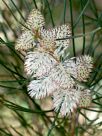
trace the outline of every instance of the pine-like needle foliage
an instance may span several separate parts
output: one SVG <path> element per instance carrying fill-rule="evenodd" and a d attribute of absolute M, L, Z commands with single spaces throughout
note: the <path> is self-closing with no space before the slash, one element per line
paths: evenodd
<path fill-rule="evenodd" d="M 102 17 L 101 12 L 102 10 L 101 3 L 95 0 L 56 0 L 17 0 L 1 0 L 0 7 L 0 79 L 0 105 L 1 109 L 0 116 L 0 135 L 3 136 L 53 136 L 74 136 L 97 135 L 101 136 L 99 129 L 101 130 L 102 96 L 102 26 Z M 94 112 L 95 116 L 92 116 Z"/>

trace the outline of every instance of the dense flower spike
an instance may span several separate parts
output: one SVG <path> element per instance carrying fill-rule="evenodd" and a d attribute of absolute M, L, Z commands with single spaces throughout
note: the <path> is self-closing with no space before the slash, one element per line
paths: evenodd
<path fill-rule="evenodd" d="M 18 50 L 28 50 L 35 47 L 40 48 L 44 49 L 43 50 L 51 53 L 58 58 L 60 58 L 61 55 L 63 58 L 65 50 L 69 47 L 70 43 L 70 39 L 68 39 L 71 35 L 71 31 L 69 23 L 67 26 L 66 24 L 56 27 L 52 29 L 47 30 L 44 28 L 45 24 L 44 18 L 40 11 L 36 10 L 38 9 L 33 9 L 29 15 L 27 20 L 25 24 L 26 28 L 24 26 L 23 30 L 24 30 L 22 35 L 18 38 L 15 48 Z"/>
<path fill-rule="evenodd" d="M 79 85 L 76 85 L 76 88 L 64 89 L 61 88 L 53 93 L 53 103 L 55 110 L 55 111 L 59 111 L 60 109 L 60 113 L 64 116 L 67 114 L 71 114 L 69 113 L 72 112 L 78 107 L 89 107 L 91 103 L 91 98 L 92 100 L 90 90 L 86 89 L 84 90 L 80 90 L 82 89 L 77 86 Z"/>
<path fill-rule="evenodd" d="M 84 81 L 82 82 L 87 81 L 87 78 L 89 78 L 89 75 L 92 70 L 93 66 L 93 62 L 92 57 L 88 56 L 89 55 L 85 55 L 83 56 L 78 57 L 65 61 L 63 65 L 64 65 L 64 66 L 67 70 L 73 77 L 79 81 Z"/>
<path fill-rule="evenodd" d="M 60 111 L 61 115 L 64 116 L 67 114 L 69 114 L 69 113 L 74 111 L 77 107 L 78 103 L 79 105 L 80 94 L 81 92 L 80 91 L 73 88 L 69 90 L 68 89 L 64 89 L 60 88 L 59 90 L 53 93 L 53 104 L 56 112 L 57 110 L 57 112 Z"/>
<path fill-rule="evenodd" d="M 47 76 L 46 77 L 46 78 L 39 79 L 37 80 L 33 80 L 29 83 L 28 87 L 28 91 L 30 96 L 36 98 L 36 99 L 40 99 L 46 96 L 47 96 L 51 95 L 55 90 L 56 92 L 56 90 L 58 87 L 56 83 L 55 83 L 51 77 Z"/>
<path fill-rule="evenodd" d="M 64 89 L 68 89 L 72 88 L 75 84 L 74 80 L 73 80 L 68 72 L 67 74 L 64 68 L 60 62 L 60 64 L 53 68 L 50 73 L 50 76 L 53 80 L 59 87 L 60 89 L 60 87 Z"/>
<path fill-rule="evenodd" d="M 53 103 L 55 110 L 56 111 L 60 111 L 63 117 L 64 116 L 71 113 L 72 112 L 78 107 L 87 107 L 90 105 L 91 101 L 91 94 L 89 89 L 85 89 L 85 88 L 79 85 L 79 81 L 84 82 L 88 79 L 93 67 L 93 62 L 92 57 L 86 55 L 66 60 L 63 62 L 59 61 L 62 56 L 64 58 L 65 52 L 68 48 L 70 44 L 70 40 L 71 32 L 70 25 L 65 24 L 48 30 L 44 28 L 45 24 L 44 18 L 40 11 L 39 11 L 35 9 L 31 11 L 25 24 L 27 28 L 23 28 L 23 32 L 22 34 L 18 39 L 16 43 L 15 48 L 18 50 L 24 50 L 29 51 L 26 56 L 25 59 L 24 69 L 27 75 L 27 76 L 31 78 L 31 80 L 28 86 L 27 85 L 28 91 L 30 96 L 36 98 L 37 100 L 50 95 L 53 96 Z"/>
<path fill-rule="evenodd" d="M 31 97 L 35 97 L 35 98 L 39 99 L 43 97 L 48 96 L 54 92 L 61 88 L 65 89 L 69 89 L 73 87 L 75 83 L 72 78 L 71 78 L 69 74 L 68 75 L 61 64 L 57 64 L 58 62 L 52 58 L 53 57 L 46 53 L 35 52 L 31 52 L 29 53 L 28 54 L 27 59 L 25 63 L 25 68 L 27 72 L 27 74 L 33 77 L 37 77 L 39 79 L 35 80 L 32 80 L 28 86 L 28 90 Z"/>
<path fill-rule="evenodd" d="M 35 51 L 36 52 L 31 52 L 27 53 L 27 55 L 25 61 L 25 68 L 24 66 L 27 75 L 30 76 L 40 78 L 44 76 L 44 75 L 46 76 L 49 72 L 57 63 L 57 61 L 49 54 L 48 53 Z"/>
<path fill-rule="evenodd" d="M 69 38 L 71 35 L 71 29 L 69 23 L 68 25 L 66 24 L 59 26 L 52 29 L 49 29 L 47 30 L 43 28 L 40 29 L 40 34 L 43 39 L 50 39 L 48 40 L 53 39 L 55 40 L 58 39 L 66 40 L 64 38 Z M 68 40 L 70 39 L 66 39 Z"/>
<path fill-rule="evenodd" d="M 35 31 L 44 26 L 45 26 L 45 20 L 43 16 L 39 10 L 35 9 L 33 9 L 29 15 L 27 20 L 25 24 L 26 27 L 32 31 Z M 24 30 L 27 28 L 23 28 Z"/>
<path fill-rule="evenodd" d="M 27 55 L 25 63 L 25 69 L 28 75 L 32 77 L 36 77 L 37 79 L 30 82 L 28 86 L 28 91 L 30 96 L 36 98 L 36 99 L 40 99 L 47 96 L 52 95 L 53 95 L 53 99 L 55 111 L 58 111 L 60 107 L 60 112 L 64 117 L 67 113 L 68 114 L 78 107 L 85 107 L 89 106 L 91 102 L 91 98 L 90 91 L 87 89 L 83 90 L 83 88 L 79 86 L 75 83 L 74 79 L 71 78 L 72 73 L 70 73 L 70 71 L 69 62 L 73 60 L 72 59 L 64 62 L 64 63 L 59 62 L 54 59 L 50 54 L 43 52 L 35 51 L 37 52 L 29 52 Z M 89 56 L 83 56 L 81 57 L 76 59 L 76 63 L 73 62 L 74 64 L 78 64 L 79 60 L 83 60 L 88 62 L 88 57 L 90 58 L 90 62 L 92 60 Z"/>
<path fill-rule="evenodd" d="M 32 32 L 30 31 L 24 31 L 21 36 L 20 36 L 16 42 L 15 49 L 18 50 L 27 50 L 32 48 L 36 46 L 37 42 L 36 44 L 36 41 L 34 41 L 34 37 Z"/>
<path fill-rule="evenodd" d="M 71 35 L 71 31 L 69 23 L 68 25 L 64 24 L 66 25 L 62 25 L 58 27 L 56 27 L 52 29 L 47 30 L 42 28 L 40 30 L 40 32 L 39 32 L 42 38 L 42 39 L 46 41 L 46 39 L 50 41 L 54 41 L 55 49 L 56 49 L 54 53 L 60 56 L 63 56 L 65 50 L 69 47 L 70 43 L 70 38 L 69 38 Z"/>
<path fill-rule="evenodd" d="M 92 98 L 91 97 L 91 93 L 89 89 L 84 89 L 86 90 L 81 91 L 81 95 L 79 101 L 79 105 L 77 106 L 82 107 L 89 107 L 91 103 Z"/>
<path fill-rule="evenodd" d="M 38 45 L 38 37 L 39 39 L 38 29 L 39 29 L 45 25 L 44 17 L 43 16 L 40 11 L 36 10 L 38 9 L 33 9 L 29 15 L 27 20 L 25 24 L 26 27 L 23 27 L 22 31 L 23 29 L 23 31 L 22 35 L 19 37 L 16 43 L 15 48 L 17 50 L 28 50 L 33 48 Z"/>

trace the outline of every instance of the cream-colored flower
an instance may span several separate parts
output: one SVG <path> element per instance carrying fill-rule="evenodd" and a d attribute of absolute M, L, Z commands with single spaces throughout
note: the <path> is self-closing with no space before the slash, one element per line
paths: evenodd
<path fill-rule="evenodd" d="M 63 63 L 63 65 L 67 71 L 67 72 L 71 74 L 71 76 L 72 76 L 79 81 L 83 81 L 81 82 L 87 81 L 87 80 L 89 77 L 90 72 L 92 71 L 93 65 L 93 60 L 91 56 L 85 55 L 83 56 L 82 56 L 74 58 L 67 60 Z"/>
<path fill-rule="evenodd" d="M 21 50 L 27 50 L 32 48 L 36 46 L 37 44 L 35 40 L 34 39 L 33 33 L 30 31 L 24 31 L 21 35 L 17 40 L 15 45 L 15 49 L 20 51 Z"/>
<path fill-rule="evenodd" d="M 29 76 L 32 78 L 36 78 L 36 80 L 34 79 L 29 83 L 28 88 L 29 95 L 34 98 L 39 99 L 51 95 L 53 95 L 53 99 L 55 111 L 59 111 L 58 110 L 60 107 L 60 112 L 64 117 L 67 113 L 68 114 L 78 107 L 86 107 L 90 105 L 91 101 L 91 95 L 89 90 L 88 89 L 84 89 L 84 87 L 80 86 L 76 83 L 75 82 L 73 78 L 71 76 L 75 73 L 71 73 L 70 70 L 77 69 L 77 65 L 83 62 L 84 60 L 84 67 L 87 66 L 89 66 L 89 68 L 93 68 L 88 64 L 90 63 L 92 59 L 88 56 L 83 56 L 76 58 L 76 64 L 73 59 L 63 62 L 63 63 L 58 61 L 52 56 L 49 53 L 45 52 L 36 51 L 34 52 L 29 52 L 26 57 L 25 64 L 25 70 L 28 76 Z M 86 59 L 88 63 L 86 65 Z M 85 79 L 81 81 L 83 81 L 86 79 L 84 78 L 82 79 Z M 78 71 L 73 71 L 76 72 Z"/>
<path fill-rule="evenodd" d="M 59 87 L 60 89 L 60 87 L 64 89 L 68 89 L 72 88 L 75 84 L 74 80 L 72 79 L 69 73 L 67 73 L 61 63 L 57 64 L 59 65 L 55 65 L 57 66 L 53 68 L 50 73 L 50 77 L 52 78 L 55 83 L 57 83 L 57 84 Z"/>
<path fill-rule="evenodd" d="M 56 56 L 59 60 L 61 55 L 63 58 L 65 50 L 68 49 L 68 48 L 70 44 L 70 40 L 71 32 L 70 25 L 65 24 L 48 30 L 44 28 L 45 24 L 45 21 L 43 16 L 39 10 L 35 9 L 33 9 L 29 15 L 27 20 L 25 24 L 26 27 L 23 27 L 23 32 L 21 36 L 18 39 L 15 46 L 15 49 L 20 50 L 24 50 L 26 51 L 35 47 L 39 50 L 39 49 L 45 51 L 46 53 L 46 51 L 50 53 L 54 56 Z"/>
<path fill-rule="evenodd" d="M 26 57 L 25 60 L 24 68 L 27 75 L 30 76 L 38 78 L 40 78 L 44 76 L 48 75 L 52 68 L 58 63 L 50 54 L 43 52 L 36 51 L 34 52 L 28 52 Z"/>
<path fill-rule="evenodd" d="M 89 107 L 91 103 L 92 97 L 91 99 L 91 94 L 89 89 L 84 89 L 83 91 L 81 86 L 80 88 L 78 84 L 75 85 L 75 86 L 69 89 L 62 89 L 60 86 L 60 89 L 59 89 L 54 92 L 53 93 L 53 105 L 56 112 L 58 112 L 59 111 L 62 116 L 64 116 L 68 114 L 69 114 L 75 110 L 79 107 Z"/>
<path fill-rule="evenodd" d="M 88 80 L 86 79 L 89 78 L 89 75 L 92 70 L 93 66 L 93 62 L 92 57 L 86 55 L 74 58 L 69 59 L 63 62 L 60 61 L 60 57 L 63 57 L 70 44 L 70 40 L 71 32 L 70 25 L 66 25 L 66 24 L 48 30 L 44 28 L 45 24 L 44 18 L 40 11 L 39 11 L 35 9 L 31 11 L 25 24 L 27 28 L 23 28 L 23 32 L 16 42 L 15 49 L 20 50 L 24 50 L 28 51 L 31 49 L 35 48 L 36 49 L 29 52 L 28 52 L 26 58 L 25 56 L 25 60 L 24 69 L 28 77 L 31 77 L 31 80 L 27 88 L 30 96 L 37 99 L 41 99 L 42 98 L 50 95 L 53 96 L 53 102 L 55 110 L 56 111 L 60 111 L 61 115 L 64 116 L 71 113 L 72 112 L 78 107 L 86 107 L 90 105 L 91 101 L 91 97 L 90 90 L 84 88 L 79 86 L 76 82 L 76 80 L 83 82 Z"/>
<path fill-rule="evenodd" d="M 57 112 L 59 111 L 62 116 L 64 116 L 71 113 L 72 112 L 76 109 L 79 103 L 80 95 L 81 92 L 79 90 L 72 88 L 68 89 L 64 89 L 60 88 L 60 89 L 54 92 L 53 95 L 53 105 L 55 109 L 56 113 Z"/>
<path fill-rule="evenodd" d="M 16 43 L 15 48 L 18 50 L 28 50 L 34 48 L 38 49 L 39 50 L 44 50 L 42 51 L 47 52 L 51 54 L 59 60 L 61 55 L 63 58 L 65 50 L 67 50 L 70 44 L 70 39 L 65 39 L 68 38 L 69 38 L 71 34 L 70 27 L 67 25 L 62 25 L 60 26 L 55 28 L 51 30 L 39 29 L 39 31 L 33 31 L 27 30 L 23 31 L 22 35 L 19 37 Z M 59 40 L 62 39 L 64 40 Z M 55 33 L 56 31 L 56 35 Z M 51 32 L 51 36 L 50 34 Z"/>
<path fill-rule="evenodd" d="M 56 56 L 58 55 L 59 57 L 64 55 L 64 51 L 69 48 L 70 43 L 71 29 L 69 23 L 68 25 L 64 24 L 64 25 L 59 26 L 52 29 L 47 30 L 43 28 L 41 28 L 39 32 L 41 37 L 42 37 L 42 39 L 46 41 L 47 38 L 47 40 L 52 42 L 53 40 L 55 48 L 54 49 L 56 50 L 53 51 Z M 47 46 L 45 43 L 46 47 L 47 47 Z M 52 47 L 53 49 L 53 44 Z"/>
<path fill-rule="evenodd" d="M 36 80 L 31 81 L 28 86 L 28 91 L 31 97 L 33 97 L 37 99 L 43 98 L 43 97 L 51 95 L 51 94 L 59 88 L 62 87 L 64 89 L 68 89 L 72 87 L 73 87 L 74 82 L 72 78 L 66 72 L 63 67 L 61 63 L 59 64 L 60 63 L 49 54 L 44 52 L 34 51 L 36 52 L 29 52 L 26 57 L 25 64 L 25 70 L 28 76 L 31 76 L 33 79 L 35 76 Z"/>
<path fill-rule="evenodd" d="M 83 89 L 85 90 L 81 91 L 81 93 L 78 107 L 89 107 L 91 103 L 92 97 L 91 98 L 91 93 L 89 89 Z"/>
<path fill-rule="evenodd" d="M 45 25 L 44 17 L 43 16 L 40 11 L 36 10 L 38 9 L 33 9 L 29 15 L 27 20 L 25 24 L 26 27 L 24 27 L 22 28 L 23 32 L 19 38 L 17 40 L 15 47 L 15 49 L 21 51 L 19 50 L 24 50 L 26 51 L 35 47 L 38 47 L 39 43 L 38 38 L 39 40 L 39 36 L 38 29 L 39 29 Z"/>
<path fill-rule="evenodd" d="M 40 30 L 40 34 L 43 39 L 50 39 L 48 40 L 52 39 L 57 40 L 55 39 L 60 39 L 64 40 L 62 39 L 66 40 L 63 38 L 69 38 L 71 35 L 71 29 L 69 24 L 63 24 L 63 25 L 55 27 L 56 28 L 45 30 L 47 29 L 41 28 Z"/>
<path fill-rule="evenodd" d="M 50 95 L 55 91 L 56 91 L 56 90 L 58 87 L 57 83 L 55 83 L 51 77 L 47 76 L 45 77 L 44 77 L 41 79 L 33 80 L 29 83 L 28 88 L 29 95 L 33 98 L 38 99 L 40 99 Z"/>
<path fill-rule="evenodd" d="M 31 30 L 31 31 L 35 31 L 44 26 L 45 26 L 45 21 L 44 17 L 41 12 L 37 9 L 33 9 L 30 13 L 25 24 L 25 26 Z M 24 26 L 23 30 L 27 29 L 25 27 Z"/>

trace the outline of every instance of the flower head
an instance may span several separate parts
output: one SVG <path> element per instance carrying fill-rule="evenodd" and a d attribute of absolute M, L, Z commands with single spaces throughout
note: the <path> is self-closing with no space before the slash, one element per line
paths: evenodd
<path fill-rule="evenodd" d="M 91 93 L 89 89 L 83 89 L 85 90 L 81 91 L 81 97 L 80 95 L 79 105 L 77 106 L 82 107 L 89 107 L 91 103 L 92 97 L 91 98 Z"/>
<path fill-rule="evenodd" d="M 76 68 L 77 70 L 77 66 L 76 64 L 80 64 L 79 58 L 76 59 L 76 63 L 72 60 L 73 59 L 63 62 L 64 63 L 58 61 L 52 56 L 49 53 L 45 52 L 36 51 L 34 52 L 29 52 L 26 57 L 25 64 L 25 70 L 28 76 L 31 76 L 32 80 L 30 82 L 28 86 L 28 91 L 30 96 L 36 98 L 36 99 L 40 99 L 47 96 L 51 95 L 53 96 L 53 100 L 55 111 L 58 111 L 60 107 L 60 112 L 64 117 L 67 113 L 68 114 L 78 107 L 86 107 L 90 105 L 91 101 L 91 95 L 89 90 L 79 86 L 74 80 L 71 76 L 72 76 L 72 73 L 70 71 L 71 68 L 73 68 L 72 62 L 69 68 L 69 62 L 73 61 L 74 66 L 75 65 L 74 69 Z M 90 56 L 82 56 L 82 59 L 80 56 L 80 60 L 85 60 Z M 35 77 L 37 79 L 32 79 Z M 88 65 L 84 65 L 84 67 L 86 66 Z"/>
<path fill-rule="evenodd" d="M 56 112 L 60 111 L 58 112 L 60 112 L 62 116 L 64 116 L 68 114 L 69 114 L 75 110 L 79 107 L 89 107 L 91 103 L 91 98 L 92 100 L 90 90 L 88 89 L 81 90 L 82 88 L 81 86 L 81 89 L 77 83 L 76 86 L 73 87 L 69 89 L 63 89 L 61 88 L 53 93 L 53 105 Z"/>
<path fill-rule="evenodd" d="M 27 20 L 25 24 L 26 27 L 32 31 L 35 31 L 44 26 L 45 26 L 45 21 L 44 17 L 39 10 L 35 9 L 33 9 L 30 13 Z M 26 28 L 23 28 L 24 31 Z"/>
<path fill-rule="evenodd" d="M 56 56 L 59 60 L 60 58 L 60 56 L 64 56 L 64 54 L 65 50 L 69 47 L 70 43 L 70 39 L 68 39 L 71 35 L 71 31 L 69 23 L 68 25 L 65 24 L 48 30 L 44 28 L 45 24 L 45 21 L 43 16 L 39 10 L 35 9 L 33 9 L 29 15 L 27 20 L 25 24 L 26 28 L 21 29 L 23 30 L 23 31 L 22 35 L 19 37 L 16 43 L 15 48 L 18 50 L 24 50 L 26 51 L 30 49 L 35 48 L 42 50 L 46 52 L 46 51 L 50 53 L 54 56 Z"/>
<path fill-rule="evenodd" d="M 67 38 L 66 39 L 70 37 L 71 35 L 71 29 L 69 24 L 63 24 L 65 25 L 58 26 L 52 29 L 49 29 L 47 30 L 43 28 L 40 29 L 40 34 L 43 39 L 50 39 L 48 40 L 52 39 L 56 40 L 59 39 L 66 40 L 63 38 Z"/>
<path fill-rule="evenodd" d="M 38 78 L 42 78 L 44 76 L 48 75 L 51 70 L 57 63 L 57 62 L 50 54 L 43 52 L 36 51 L 34 52 L 28 52 L 26 57 L 25 59 L 24 68 L 27 75 L 30 76 Z"/>
<path fill-rule="evenodd" d="M 89 55 L 85 55 L 83 56 L 82 56 L 71 59 L 68 60 L 63 63 L 64 66 L 71 75 L 72 76 L 79 81 L 83 81 L 81 82 L 87 81 L 87 80 L 89 77 L 89 75 L 92 70 L 93 66 L 93 62 L 92 57 L 88 56 Z"/>
<path fill-rule="evenodd" d="M 24 69 L 28 77 L 32 78 L 27 87 L 29 95 L 37 99 L 40 99 L 50 95 L 53 96 L 53 103 L 55 111 L 60 111 L 60 113 L 64 116 L 71 113 L 72 112 L 78 107 L 86 107 L 90 105 L 91 101 L 91 97 L 90 90 L 80 87 L 78 83 L 87 81 L 87 78 L 89 78 L 89 75 L 92 70 L 93 66 L 93 62 L 92 57 L 86 55 L 66 60 L 63 62 L 60 61 L 60 57 L 64 57 L 65 53 L 65 52 L 68 48 L 70 44 L 70 40 L 71 32 L 70 25 L 65 24 L 48 30 L 44 28 L 45 24 L 44 18 L 40 11 L 34 9 L 29 15 L 25 25 L 28 29 L 24 28 L 23 27 L 23 32 L 22 34 L 18 39 L 16 43 L 15 48 L 18 50 L 24 50 L 29 51 L 26 56 L 25 59 Z M 30 51 L 33 47 L 34 49 L 35 50 Z M 80 82 L 76 82 L 77 79 Z"/>
<path fill-rule="evenodd" d="M 69 89 L 61 89 L 60 87 L 60 89 L 54 92 L 53 95 L 53 105 L 55 109 L 56 113 L 57 112 L 60 110 L 61 115 L 64 116 L 67 114 L 69 114 L 74 111 L 77 107 L 77 106 L 79 103 L 80 95 L 80 91 L 73 88 Z"/>
<path fill-rule="evenodd" d="M 69 74 L 67 74 L 61 63 L 55 60 L 51 55 L 47 53 L 41 52 L 35 51 L 37 52 L 29 52 L 27 55 L 25 63 L 25 70 L 28 76 L 35 77 L 36 79 L 37 80 L 32 79 L 28 86 L 28 89 L 30 96 L 35 98 L 39 99 L 43 97 L 51 95 L 52 93 L 61 88 L 64 89 L 69 89 L 73 87 L 75 83 L 74 82 L 72 78 L 71 78 Z"/>
<path fill-rule="evenodd" d="M 56 56 L 58 55 L 59 56 L 63 56 L 64 55 L 64 51 L 69 47 L 70 43 L 70 39 L 68 39 L 71 35 L 71 29 L 69 23 L 68 25 L 67 24 L 63 25 L 56 27 L 52 29 L 47 30 L 42 28 L 40 30 L 40 35 L 45 42 L 47 38 L 48 41 L 53 41 L 53 43 L 55 44 L 52 45 L 51 43 L 51 47 L 53 48 L 53 45 L 56 47 L 54 47 L 55 51 L 54 49 L 53 52 Z M 47 46 L 45 43 L 46 47 L 47 47 Z"/>
<path fill-rule="evenodd" d="M 36 10 L 38 9 L 33 9 L 29 15 L 27 20 L 25 24 L 25 26 L 28 28 L 23 27 L 22 31 L 23 29 L 23 31 L 22 35 L 18 38 L 15 46 L 15 49 L 21 51 L 19 50 L 24 50 L 26 51 L 33 48 L 38 46 L 39 44 L 38 40 L 39 36 L 38 29 L 39 29 L 45 25 L 44 17 L 43 16 L 40 11 Z"/>
<path fill-rule="evenodd" d="M 53 82 L 53 81 L 49 76 L 45 76 L 47 77 L 45 78 L 34 80 L 31 81 L 28 86 L 28 90 L 29 94 L 32 98 L 39 99 L 43 98 L 47 96 L 52 95 L 53 92 L 56 91 L 57 86 L 55 82 Z"/>
<path fill-rule="evenodd" d="M 27 50 L 33 48 L 37 45 L 36 41 L 32 40 L 34 39 L 33 33 L 30 31 L 24 31 L 21 35 L 16 42 L 15 49 L 18 50 Z"/>
<path fill-rule="evenodd" d="M 73 80 L 68 72 L 67 74 L 64 68 L 60 62 L 57 66 L 56 64 L 56 67 L 53 68 L 50 73 L 50 76 L 53 80 L 59 87 L 59 88 L 68 89 L 72 88 L 75 84 L 74 80 Z"/>

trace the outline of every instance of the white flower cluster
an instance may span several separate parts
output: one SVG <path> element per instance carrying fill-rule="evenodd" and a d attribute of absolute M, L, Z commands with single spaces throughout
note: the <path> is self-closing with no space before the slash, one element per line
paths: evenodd
<path fill-rule="evenodd" d="M 69 25 L 62 25 L 48 30 L 44 28 L 45 24 L 44 18 L 40 11 L 34 9 L 30 14 L 28 17 L 26 24 L 25 25 L 30 29 L 23 28 L 23 32 L 22 34 L 18 39 L 16 43 L 15 48 L 18 50 L 23 50 L 27 51 L 27 56 L 26 54 L 25 60 L 24 69 L 28 77 L 31 77 L 31 80 L 27 88 L 30 96 L 36 98 L 36 99 L 40 99 L 50 95 L 53 99 L 53 103 L 55 111 L 60 111 L 61 115 L 66 116 L 64 115 L 68 114 L 78 107 L 86 107 L 90 105 L 91 101 L 91 97 L 90 90 L 79 86 L 78 82 L 86 82 L 93 67 L 93 61 L 91 57 L 87 55 L 82 56 L 68 59 L 63 62 L 60 61 L 60 57 L 65 55 L 64 54 L 65 50 L 69 48 L 70 42 L 71 30 Z M 31 52 L 30 49 L 34 49 Z"/>

